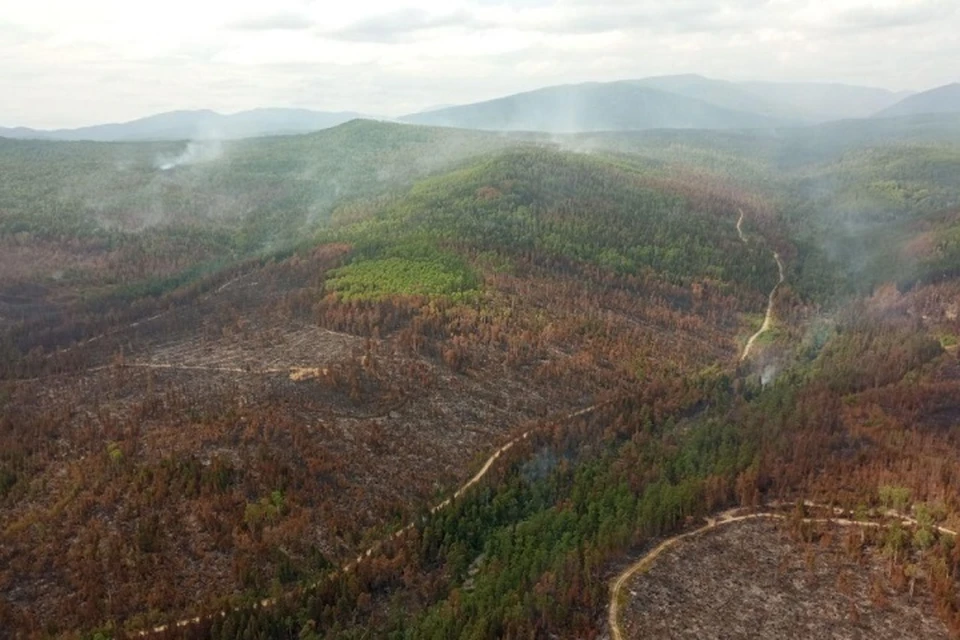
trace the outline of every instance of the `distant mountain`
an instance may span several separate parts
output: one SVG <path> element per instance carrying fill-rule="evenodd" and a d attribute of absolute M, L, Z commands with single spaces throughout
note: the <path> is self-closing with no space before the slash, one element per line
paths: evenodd
<path fill-rule="evenodd" d="M 758 128 L 811 124 L 835 120 L 867 117 L 902 100 L 910 93 L 858 86 L 826 83 L 733 82 L 708 78 L 695 73 L 602 83 L 555 86 L 493 100 L 412 114 L 400 118 L 402 122 L 492 130 L 530 130 L 560 133 L 626 130 L 699 128 L 704 129 Z"/>
<path fill-rule="evenodd" d="M 645 78 L 634 82 L 638 84 L 702 100 L 718 106 L 807 124 L 833 120 L 866 117 L 908 96 L 908 92 L 894 92 L 883 89 L 840 84 L 818 83 L 756 82 L 733 82 L 708 78 L 695 74 Z"/>
<path fill-rule="evenodd" d="M 400 122 L 471 129 L 563 133 L 660 129 L 751 129 L 814 124 L 833 120 L 869 117 L 876 114 L 895 115 L 956 110 L 960 85 L 951 85 L 915 96 L 918 102 L 904 101 L 903 111 L 885 111 L 908 97 L 910 93 L 839 84 L 768 82 L 731 82 L 690 74 L 607 82 L 554 86 L 473 104 L 437 107 L 398 118 Z M 353 112 L 320 112 L 303 109 L 263 108 L 226 115 L 209 110 L 171 111 L 123 123 L 105 124 L 74 129 L 38 130 L 21 127 L 0 129 L 0 137 L 27 139 L 108 141 L 155 141 L 229 139 L 314 132 L 367 116 Z"/>
<path fill-rule="evenodd" d="M 749 82 L 743 82 L 736 85 L 749 92 L 761 100 L 788 108 L 793 113 L 809 122 L 822 122 L 833 120 L 868 117 L 880 110 L 888 107 L 908 96 L 910 92 L 895 92 L 883 89 L 832 83 Z"/>
<path fill-rule="evenodd" d="M 701 99 L 646 86 L 636 80 L 607 83 L 590 83 L 550 87 L 483 102 L 408 115 L 400 118 L 401 122 L 486 130 L 520 131 L 525 130 L 556 133 L 592 132 L 610 130 L 638 130 L 662 128 L 696 128 L 711 129 L 762 128 L 787 124 L 783 119 L 713 104 Z"/>
<path fill-rule="evenodd" d="M 940 113 L 960 113 L 960 83 L 953 83 L 909 96 L 896 104 L 876 113 L 876 117 L 886 117 Z"/>
<path fill-rule="evenodd" d="M 651 77 L 629 82 L 636 84 L 700 100 L 724 108 L 767 116 L 784 120 L 801 122 L 811 120 L 808 113 L 789 104 L 771 100 L 750 89 L 733 82 L 709 78 L 695 74 Z"/>
<path fill-rule="evenodd" d="M 27 139 L 110 141 L 191 140 L 232 139 L 271 135 L 307 133 L 335 126 L 362 116 L 352 112 L 322 112 L 300 109 L 265 108 L 224 115 L 208 110 L 176 111 L 163 113 L 123 123 L 105 124 L 74 129 L 38 130 L 20 127 L 8 129 L 0 128 L 0 137 Z"/>
<path fill-rule="evenodd" d="M 459 105 L 455 103 L 439 103 L 423 108 L 413 113 L 418 114 L 425 113 L 449 108 L 454 107 Z"/>

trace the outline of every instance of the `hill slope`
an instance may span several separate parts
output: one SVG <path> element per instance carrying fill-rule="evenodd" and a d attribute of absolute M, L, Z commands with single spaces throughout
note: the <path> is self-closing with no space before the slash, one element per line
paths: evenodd
<path fill-rule="evenodd" d="M 902 92 L 895 92 L 884 89 L 832 83 L 812 83 L 758 82 L 740 82 L 741 87 L 749 91 L 761 99 L 779 104 L 787 105 L 804 114 L 805 118 L 815 121 L 821 121 L 867 117 L 879 110 L 894 104 L 909 94 Z"/>
<path fill-rule="evenodd" d="M 40 309 L 55 316 L 78 294 L 107 295 L 162 290 L 206 271 L 256 255 L 280 252 L 307 241 L 334 216 L 343 220 L 425 175 L 453 166 L 469 158 L 516 142 L 484 133 L 363 121 L 356 121 L 311 134 L 225 142 L 174 142 L 121 143 L 0 140 L 0 270 L 0 328 L 23 319 L 36 320 Z"/>
<path fill-rule="evenodd" d="M 478 103 L 405 116 L 400 120 L 408 123 L 490 130 L 518 131 L 524 130 L 566 133 L 612 130 L 636 130 L 662 128 L 697 128 L 718 129 L 767 127 L 783 124 L 782 120 L 719 106 L 701 100 L 640 85 L 632 81 L 610 83 L 592 83 L 551 87 Z"/>
<path fill-rule="evenodd" d="M 506 142 L 484 133 L 408 127 L 394 124 L 358 120 L 311 134 L 253 140 L 189 142 L 116 143 L 0 140 L 0 172 L 7 178 L 0 182 L 0 230 L 11 232 L 59 233 L 65 230 L 131 230 L 174 225 L 229 227 L 232 233 L 242 233 L 246 221 L 267 232 L 272 242 L 301 230 L 298 224 L 324 221 L 335 203 L 354 197 L 376 194 L 477 153 L 504 146 Z"/>
<path fill-rule="evenodd" d="M 655 129 L 737 129 L 760 128 L 866 117 L 897 102 L 908 94 L 873 88 L 839 84 L 821 83 L 731 82 L 691 74 L 602 83 L 556 86 L 482 102 L 411 114 L 399 119 L 404 122 L 493 130 L 531 130 L 561 133 Z"/>
<path fill-rule="evenodd" d="M 892 106 L 875 113 L 875 117 L 886 117 L 941 113 L 960 113 L 960 83 L 953 83 L 910 96 Z"/>
<path fill-rule="evenodd" d="M 6 523 L 0 555 L 0 621 L 13 629 L 65 631 L 113 620 L 134 629 L 152 625 L 157 611 L 176 616 L 203 601 L 211 610 L 229 596 L 260 595 L 274 586 L 308 579 L 357 556 L 378 533 L 412 518 L 442 490 L 460 484 L 475 471 L 477 456 L 543 416 L 580 411 L 629 386 L 657 388 L 666 384 L 656 370 L 668 366 L 691 373 L 736 357 L 741 309 L 760 310 L 776 269 L 764 247 L 740 241 L 725 190 L 710 200 L 681 183 L 666 185 L 598 158 L 538 148 L 492 153 L 452 172 L 419 181 L 404 193 L 339 220 L 316 248 L 204 277 L 160 298 L 142 297 L 118 314 L 97 303 L 41 327 L 36 322 L 1 335 L 4 396 L 0 417 L 0 513 Z M 70 459 L 54 458 L 61 450 L 37 447 L 43 424 L 62 431 Z M 88 563 L 93 548 L 127 562 Z M 66 373 L 49 404 L 50 379 L 29 378 Z M 27 567 L 54 566 L 48 583 Z M 68 466 L 69 488 L 51 481 Z M 104 599 L 104 585 L 124 596 Z M 387 126 L 416 134 L 429 129 Z M 66 406 L 82 407 L 60 419 Z M 73 345 L 55 340 L 68 333 Z"/>
<path fill-rule="evenodd" d="M 531 137 L 358 121 L 309 135 L 223 143 L 220 155 L 163 170 L 156 159 L 188 151 L 183 144 L 0 141 L 0 496 L 0 626 L 28 637 L 131 633 L 186 616 L 204 616 L 190 628 L 166 631 L 191 637 L 415 638 L 601 637 L 610 578 L 640 549 L 733 505 L 750 506 L 807 499 L 853 509 L 914 510 L 917 520 L 960 528 L 960 493 L 953 469 L 960 468 L 957 423 L 960 257 L 960 115 L 862 120 L 768 131 L 650 131 Z M 946 623 L 960 630 L 956 549 L 931 530 L 898 523 L 881 533 L 892 588 L 932 594 Z M 773 250 L 785 264 L 786 280 L 769 299 L 775 322 L 745 362 L 742 343 L 759 325 L 778 272 Z M 158 273 L 179 276 L 164 287 L 115 293 L 115 288 Z M 913 265 L 922 267 L 909 287 L 881 286 Z M 865 540 L 853 535 L 843 546 L 857 562 Z M 136 226 L 145 210 L 165 214 L 151 226 Z M 228 266 L 190 271 L 214 257 Z M 243 606 L 285 592 L 272 606 Z"/>
<path fill-rule="evenodd" d="M 652 77 L 633 81 L 636 85 L 652 88 L 703 101 L 719 107 L 750 113 L 754 113 L 796 124 L 813 119 L 813 115 L 788 103 L 779 102 L 775 99 L 769 99 L 760 92 L 749 89 L 738 83 L 714 79 L 695 74 Z"/>
<path fill-rule="evenodd" d="M 321 112 L 302 109 L 269 108 L 252 110 L 225 115 L 208 110 L 182 111 L 167 112 L 127 122 L 98 125 L 72 129 L 38 130 L 21 127 L 5 129 L 0 127 L 0 137 L 27 139 L 104 141 L 192 140 L 229 139 L 284 134 L 307 133 L 335 126 L 362 116 L 352 112 Z"/>
<path fill-rule="evenodd" d="M 832 83 L 746 82 L 733 82 L 709 78 L 693 74 L 646 78 L 634 82 L 639 85 L 650 87 L 701 100 L 722 107 L 778 118 L 796 124 L 865 117 L 886 106 L 891 105 L 908 95 L 904 92 L 894 92 L 884 89 Z"/>

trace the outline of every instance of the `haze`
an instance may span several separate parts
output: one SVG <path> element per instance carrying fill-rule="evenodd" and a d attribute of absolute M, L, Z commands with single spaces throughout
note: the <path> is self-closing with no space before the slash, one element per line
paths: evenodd
<path fill-rule="evenodd" d="M 290 106 L 394 116 L 439 105 L 472 102 L 559 83 L 610 80 L 694 71 L 725 79 L 832 81 L 915 90 L 957 81 L 956 60 L 960 59 L 960 11 L 953 0 L 815 1 L 757 0 L 593 3 L 585 0 L 424 0 L 399 4 L 382 0 L 359 0 L 351 3 L 250 1 L 137 3 L 97 0 L 78 4 L 61 0 L 34 3 L 0 2 L 0 126 L 67 127 L 127 120 L 166 110 L 206 108 L 229 112 L 264 106 Z"/>

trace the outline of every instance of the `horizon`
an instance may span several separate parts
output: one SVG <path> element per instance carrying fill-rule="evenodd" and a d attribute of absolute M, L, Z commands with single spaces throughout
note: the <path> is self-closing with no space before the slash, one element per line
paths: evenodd
<path fill-rule="evenodd" d="M 0 129 L 29 129 L 42 132 L 50 132 L 108 125 L 122 125 L 156 116 L 178 113 L 200 113 L 205 112 L 226 117 L 263 110 L 298 110 L 334 114 L 338 113 L 355 115 L 354 119 L 363 119 L 385 121 L 394 121 L 409 115 L 434 111 L 465 105 L 489 102 L 515 95 L 534 92 L 560 86 L 576 86 L 588 84 L 602 84 L 664 78 L 697 77 L 715 81 L 734 83 L 769 83 L 847 86 L 888 92 L 900 95 L 901 98 L 946 86 L 960 83 L 960 81 L 947 82 L 941 85 L 916 89 L 895 89 L 874 85 L 861 85 L 845 82 L 826 80 L 799 80 L 793 81 L 773 79 L 751 79 L 731 80 L 691 71 L 682 73 L 612 79 L 603 81 L 591 80 L 577 81 L 532 87 L 511 93 L 482 98 L 468 103 L 433 104 L 417 110 L 389 114 L 383 113 L 370 113 L 355 109 L 326 109 L 319 107 L 267 104 L 234 110 L 220 110 L 202 106 L 196 107 L 175 107 L 159 111 L 140 114 L 128 119 L 111 121 L 93 121 L 73 126 L 57 127 L 42 127 L 26 125 L 17 123 L 9 124 L 0 121 Z M 670 92 L 663 89 L 654 89 L 660 91 Z"/>
<path fill-rule="evenodd" d="M 960 7 L 947 0 L 805 1 L 788 3 L 735 0 L 719 6 L 699 0 L 661 4 L 621 1 L 597 5 L 581 0 L 418 0 L 398 5 L 380 0 L 365 0 L 331 8 L 309 0 L 280 0 L 267 10 L 251 0 L 133 6 L 113 0 L 96 0 L 82 5 L 52 0 L 42 6 L 11 4 L 0 19 L 0 89 L 8 98 L 0 108 L 0 124 L 41 129 L 74 128 L 93 124 L 125 122 L 156 113 L 207 108 L 219 112 L 237 112 L 265 106 L 356 112 L 392 117 L 417 112 L 438 104 L 467 104 L 559 84 L 696 73 L 715 78 L 793 82 L 828 82 L 915 92 L 957 81 L 955 60 L 960 59 Z"/>

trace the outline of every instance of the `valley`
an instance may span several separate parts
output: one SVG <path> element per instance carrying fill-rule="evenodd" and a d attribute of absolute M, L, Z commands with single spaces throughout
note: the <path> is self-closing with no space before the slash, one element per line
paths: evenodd
<path fill-rule="evenodd" d="M 775 299 L 776 292 L 784 282 L 785 278 L 784 266 L 779 254 L 774 250 L 773 257 L 777 265 L 778 273 L 778 279 L 777 283 L 771 291 L 768 297 L 768 303 L 764 315 L 763 322 L 757 332 L 750 336 L 744 346 L 740 356 L 741 361 L 745 360 L 749 355 L 757 339 L 772 328 Z M 738 211 L 739 215 L 736 228 L 740 239 L 746 244 L 748 241 L 742 230 L 742 226 L 745 214 L 742 209 Z"/>
<path fill-rule="evenodd" d="M 652 546 L 668 556 L 702 540 L 744 535 L 778 559 L 794 554 L 756 520 L 766 504 L 812 500 L 848 511 L 889 506 L 915 520 L 889 570 L 894 578 L 913 565 L 925 621 L 949 636 L 958 625 L 956 547 L 947 535 L 917 536 L 919 531 L 957 529 L 957 334 L 957 118 L 948 115 L 925 121 L 881 119 L 822 134 L 830 142 L 811 144 L 812 132 L 700 131 L 507 135 L 356 120 L 319 133 L 230 143 L 218 158 L 161 171 L 152 160 L 178 148 L 167 142 L 108 144 L 0 140 L 0 161 L 15 178 L 0 183 L 1 290 L 0 295 L 0 626 L 26 637 L 156 636 L 161 637 L 599 637 L 648 615 L 621 594 L 642 577 L 620 573 Z M 891 577 L 889 620 L 908 620 L 916 610 Z M 747 517 L 711 531 L 695 525 L 730 509 Z M 700 532 L 674 548 L 675 533 Z M 684 615 L 658 608 L 658 621 Z"/>

